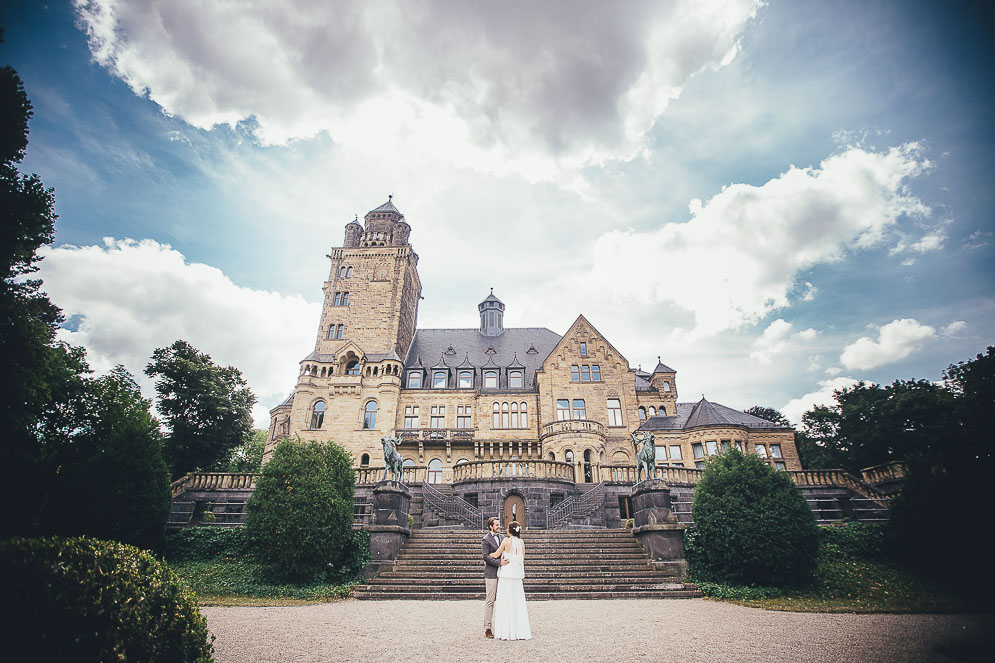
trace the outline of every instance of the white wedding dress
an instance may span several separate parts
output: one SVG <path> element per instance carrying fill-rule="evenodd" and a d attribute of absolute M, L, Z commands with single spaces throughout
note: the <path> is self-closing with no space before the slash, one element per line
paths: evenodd
<path fill-rule="evenodd" d="M 498 570 L 498 584 L 493 613 L 493 633 L 496 639 L 511 640 L 532 639 L 523 585 L 524 571 L 524 545 L 521 539 L 513 536 L 508 555 L 509 563 Z"/>

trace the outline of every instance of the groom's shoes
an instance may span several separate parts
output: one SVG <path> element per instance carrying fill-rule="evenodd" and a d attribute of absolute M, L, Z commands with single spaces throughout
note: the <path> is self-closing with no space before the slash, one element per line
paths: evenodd
<path fill-rule="evenodd" d="M 492 639 L 494 638 L 494 636 L 491 629 L 485 629 L 485 638 Z"/>

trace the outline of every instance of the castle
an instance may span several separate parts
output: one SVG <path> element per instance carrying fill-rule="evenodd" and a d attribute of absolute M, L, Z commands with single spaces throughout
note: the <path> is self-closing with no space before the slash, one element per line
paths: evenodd
<path fill-rule="evenodd" d="M 331 265 L 314 350 L 301 360 L 298 381 L 291 396 L 272 410 L 264 463 L 279 441 L 287 437 L 334 441 L 353 454 L 358 472 L 369 469 L 367 484 L 384 467 L 381 436 L 398 436 L 405 465 L 419 471 L 421 480 L 431 485 L 467 482 L 485 472 L 549 472 L 576 485 L 633 479 L 636 449 L 633 437 L 654 433 L 658 466 L 693 469 L 702 467 L 708 457 L 733 447 L 761 456 L 778 469 L 801 470 L 793 430 L 709 401 L 679 402 L 676 371 L 660 361 L 651 373 L 637 369 L 581 314 L 562 335 L 545 328 L 504 328 L 505 304 L 491 292 L 478 305 L 479 327 L 459 329 L 418 329 L 417 316 L 421 290 L 417 255 L 409 242 L 411 228 L 391 199 L 365 215 L 363 226 L 356 219 L 346 225 L 343 246 L 330 250 Z"/>

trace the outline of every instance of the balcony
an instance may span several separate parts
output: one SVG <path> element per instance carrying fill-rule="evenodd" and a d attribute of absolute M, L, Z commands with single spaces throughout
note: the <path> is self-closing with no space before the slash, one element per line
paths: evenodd
<path fill-rule="evenodd" d="M 415 441 L 419 440 L 428 441 L 472 441 L 475 437 L 475 429 L 445 428 L 410 428 L 395 430 L 395 436 L 401 439 L 402 443 L 406 441 Z"/>
<path fill-rule="evenodd" d="M 541 441 L 551 436 L 584 434 L 597 436 L 603 441 L 605 438 L 605 429 L 604 425 L 596 421 L 584 419 L 567 419 L 548 423 L 541 426 L 539 438 Z"/>
<path fill-rule="evenodd" d="M 514 478 L 520 480 L 554 480 L 574 482 L 574 470 L 572 464 L 563 462 L 545 460 L 501 459 L 503 460 L 475 461 L 456 464 L 452 469 L 454 483 L 462 482 Z"/>

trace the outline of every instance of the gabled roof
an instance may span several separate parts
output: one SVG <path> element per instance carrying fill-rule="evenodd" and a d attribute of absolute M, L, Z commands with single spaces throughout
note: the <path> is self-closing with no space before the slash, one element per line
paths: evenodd
<path fill-rule="evenodd" d="M 434 369 L 449 369 L 449 365 L 446 363 L 444 355 L 439 358 L 439 361 L 430 368 Z"/>
<path fill-rule="evenodd" d="M 637 430 L 651 431 L 666 430 L 683 430 L 706 426 L 739 426 L 754 429 L 769 429 L 792 430 L 791 426 L 782 426 L 759 418 L 720 404 L 710 402 L 703 398 L 698 403 L 677 403 L 677 415 L 649 417 Z"/>
<path fill-rule="evenodd" d="M 584 325 L 588 328 L 588 332 L 603 339 L 607 348 L 611 352 L 628 367 L 628 360 L 612 345 L 610 341 L 587 320 L 582 313 L 568 328 L 566 332 L 560 340 L 545 356 L 548 356 L 559 349 L 560 345 L 565 343 L 567 338 L 571 335 L 578 326 Z"/>

